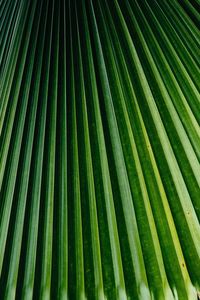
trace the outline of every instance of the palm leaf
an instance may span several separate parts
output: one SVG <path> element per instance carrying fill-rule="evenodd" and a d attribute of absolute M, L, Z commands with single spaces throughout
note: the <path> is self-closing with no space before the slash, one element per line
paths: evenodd
<path fill-rule="evenodd" d="M 200 276 L 200 73 L 199 55 L 200 43 L 199 20 L 200 0 L 144 1 L 130 0 L 36 1 L 9 1 L 0 0 L 0 254 L 0 299 L 195 299 L 199 298 Z"/>

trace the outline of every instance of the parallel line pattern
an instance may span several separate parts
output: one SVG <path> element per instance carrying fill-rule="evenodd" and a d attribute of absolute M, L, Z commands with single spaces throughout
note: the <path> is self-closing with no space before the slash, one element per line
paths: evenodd
<path fill-rule="evenodd" d="M 120 299 L 196 300 L 200 298 L 200 30 L 200 0 L 124 0 L 52 0 L 15 0 L 0 0 L 0 299 L 12 300 L 17 299 L 78 299 Z"/>

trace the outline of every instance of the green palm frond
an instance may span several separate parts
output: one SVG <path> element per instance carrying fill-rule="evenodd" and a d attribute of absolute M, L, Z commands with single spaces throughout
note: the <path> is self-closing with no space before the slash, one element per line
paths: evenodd
<path fill-rule="evenodd" d="M 200 0 L 144 0 L 96 0 L 68 1 L 62 0 L 24 1 L 0 0 L 0 299 L 142 299 L 166 299 L 195 300 L 199 298 L 200 280 L 200 32 Z"/>

